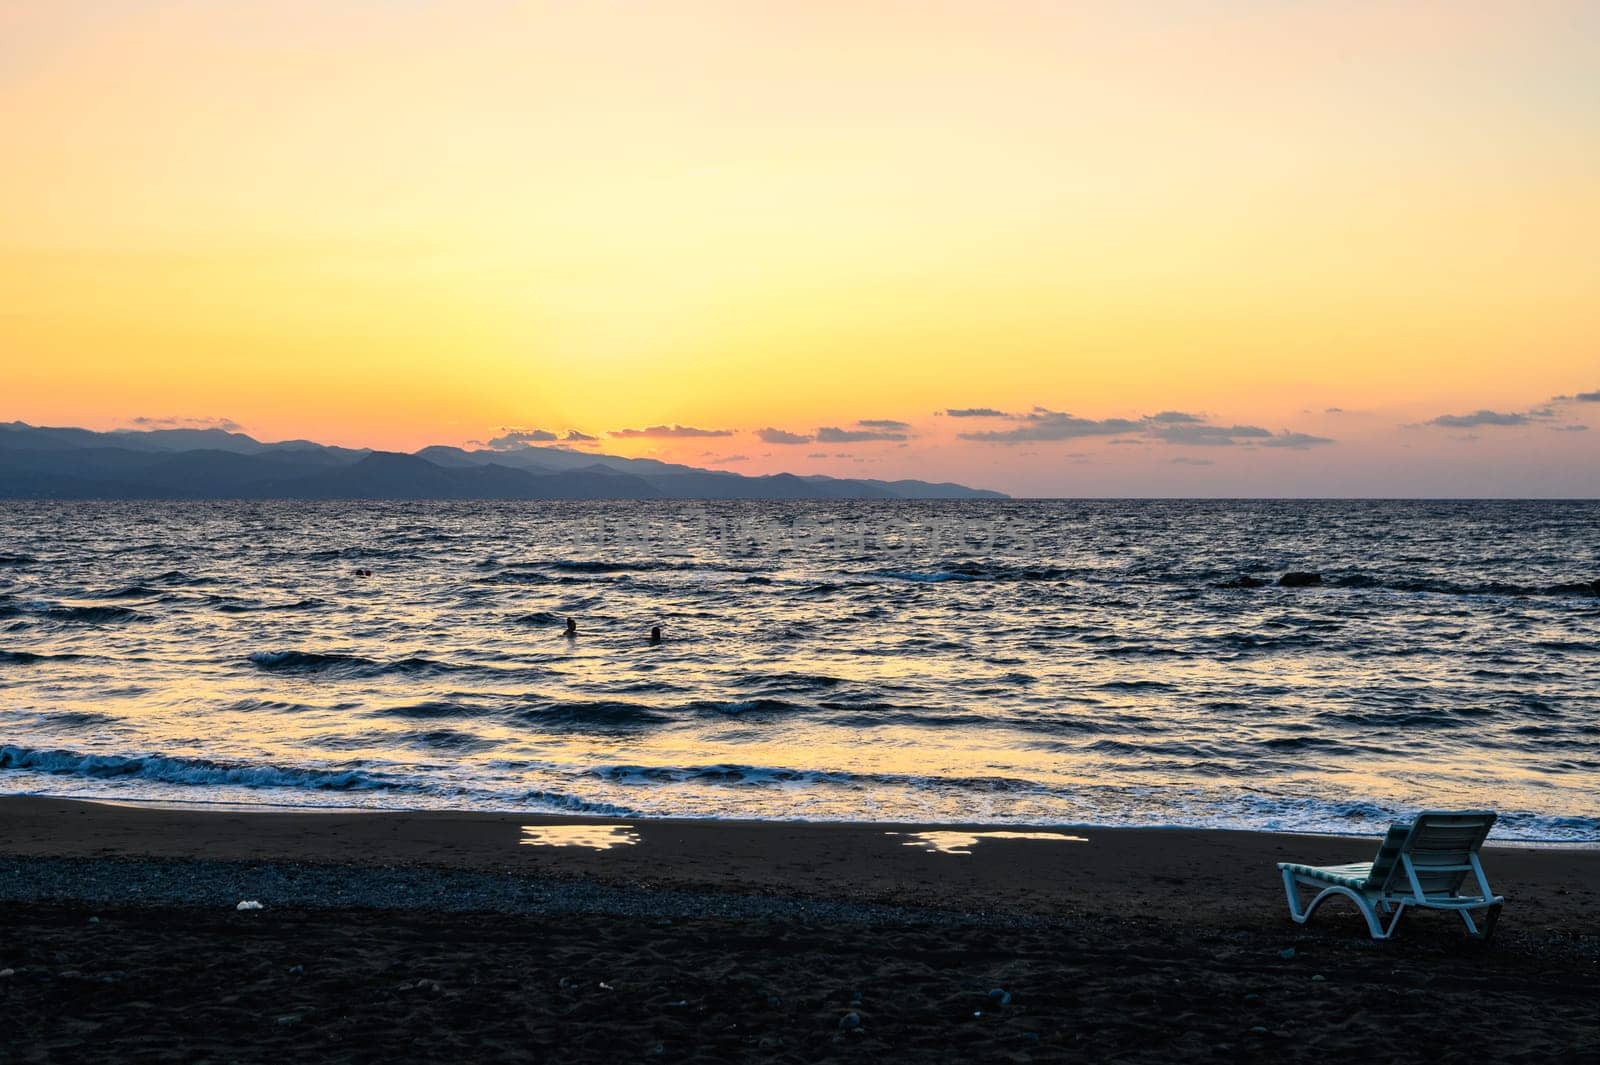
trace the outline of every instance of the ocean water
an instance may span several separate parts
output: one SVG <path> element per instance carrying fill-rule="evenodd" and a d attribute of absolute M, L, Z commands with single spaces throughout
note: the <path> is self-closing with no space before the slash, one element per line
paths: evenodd
<path fill-rule="evenodd" d="M 205 802 L 456 808 L 744 818 L 1261 827 L 1363 832 L 1418 807 L 1484 806 L 1502 811 L 1499 839 L 1600 841 L 1600 504 L 1547 502 L 1016 502 L 908 503 L 8 503 L 0 514 L 0 792 Z M 1282 588 L 1274 580 L 1286 570 L 1320 571 L 1321 586 Z"/>

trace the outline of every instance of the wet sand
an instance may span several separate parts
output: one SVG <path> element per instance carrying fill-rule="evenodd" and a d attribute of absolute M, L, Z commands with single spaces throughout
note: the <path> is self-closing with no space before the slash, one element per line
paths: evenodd
<path fill-rule="evenodd" d="M 1374 839 L 1177 830 L 1038 829 L 1082 838 L 918 839 L 925 826 L 565 819 L 522 815 L 205 811 L 0 798 L 0 973 L 0 1005 L 8 1022 L 0 1060 L 789 1060 L 1169 1060 L 1175 1055 L 1234 1060 L 1283 1059 L 1309 1046 L 1340 1060 L 1600 1061 L 1600 851 L 1487 847 L 1484 862 L 1508 905 L 1491 945 L 1469 940 L 1451 915 L 1414 914 L 1391 943 L 1372 943 L 1351 910 L 1330 905 L 1306 928 L 1288 922 L 1273 863 L 1287 858 L 1327 864 L 1371 857 Z M 604 850 L 523 842 L 571 826 L 618 844 Z M 261 900 L 262 911 L 233 910 L 244 898 Z"/>

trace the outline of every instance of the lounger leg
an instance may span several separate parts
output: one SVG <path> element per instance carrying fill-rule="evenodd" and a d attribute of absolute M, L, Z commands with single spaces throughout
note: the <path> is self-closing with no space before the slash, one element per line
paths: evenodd
<path fill-rule="evenodd" d="M 1457 911 L 1470 934 L 1477 938 L 1480 934 L 1479 931 L 1469 912 L 1464 909 Z"/>
<path fill-rule="evenodd" d="M 1484 917 L 1482 930 L 1478 933 L 1480 939 L 1487 943 L 1492 938 L 1504 904 L 1495 903 L 1488 907 Z"/>
<path fill-rule="evenodd" d="M 1354 901 L 1365 919 L 1373 939 L 1387 939 L 1397 924 L 1401 913 L 1403 913 L 1403 905 L 1397 912 L 1393 921 L 1388 929 L 1383 928 L 1375 908 L 1369 900 L 1354 892 L 1347 892 Z"/>
<path fill-rule="evenodd" d="M 1298 924 L 1304 924 L 1309 917 L 1309 913 L 1301 910 L 1297 885 L 1294 875 L 1290 870 L 1285 869 L 1281 871 L 1287 897 L 1289 911 L 1292 920 Z"/>
<path fill-rule="evenodd" d="M 1341 886 L 1326 886 L 1301 910 L 1295 888 L 1295 882 L 1286 875 L 1286 885 L 1289 895 L 1291 916 L 1297 923 L 1305 924 L 1323 902 L 1334 895 L 1349 898 L 1355 905 L 1367 924 L 1370 934 L 1376 939 L 1388 939 L 1404 910 L 1403 904 L 1399 907 L 1389 928 L 1385 929 L 1371 900 L 1355 890 Z"/>

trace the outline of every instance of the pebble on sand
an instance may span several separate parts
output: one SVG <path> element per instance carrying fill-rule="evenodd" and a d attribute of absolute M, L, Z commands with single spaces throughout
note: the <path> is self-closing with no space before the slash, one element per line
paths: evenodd
<path fill-rule="evenodd" d="M 263 904 L 256 900 L 241 900 L 235 908 L 238 912 L 254 911 L 259 911 L 264 909 Z"/>

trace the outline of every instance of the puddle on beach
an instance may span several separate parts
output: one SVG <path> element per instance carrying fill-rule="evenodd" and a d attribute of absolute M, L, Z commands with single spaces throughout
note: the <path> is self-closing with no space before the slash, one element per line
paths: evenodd
<path fill-rule="evenodd" d="M 998 831 L 979 832 L 935 831 L 903 833 L 899 832 L 889 832 L 885 835 L 909 837 L 903 846 L 918 847 L 936 853 L 960 855 L 971 855 L 972 847 L 986 839 L 1021 839 L 1060 842 L 1088 842 L 1085 837 L 1052 832 Z"/>
<path fill-rule="evenodd" d="M 533 846 L 578 847 L 600 850 L 639 844 L 640 836 L 628 825 L 523 825 L 520 844 Z"/>

